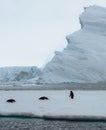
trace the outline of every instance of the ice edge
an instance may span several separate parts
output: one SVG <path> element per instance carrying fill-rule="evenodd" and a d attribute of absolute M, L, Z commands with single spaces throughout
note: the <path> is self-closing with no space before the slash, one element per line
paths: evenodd
<path fill-rule="evenodd" d="M 41 115 L 43 116 L 32 114 L 34 113 L 13 113 L 9 114 L 11 113 L 6 113 L 4 114 L 0 113 L 0 118 L 3 117 L 9 118 L 7 117 L 11 118 L 9 117 L 14 118 L 36 118 L 48 120 L 64 120 L 79 121 L 106 121 L 106 116 L 96 116 L 88 115 L 90 116 L 86 115 L 78 115 L 66 116 L 68 115 L 64 116 L 60 116 L 46 115 Z"/>

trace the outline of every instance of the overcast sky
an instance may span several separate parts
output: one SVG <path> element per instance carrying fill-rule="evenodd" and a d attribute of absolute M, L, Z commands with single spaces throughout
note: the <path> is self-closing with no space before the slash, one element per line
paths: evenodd
<path fill-rule="evenodd" d="M 94 4 L 106 7 L 106 0 L 0 0 L 0 66 L 35 66 L 42 67 L 49 61 L 50 61 L 54 54 L 54 51 L 62 51 L 66 44 L 65 36 L 79 29 L 80 29 L 79 19 L 78 18 L 82 11 L 84 6 L 94 5 Z"/>

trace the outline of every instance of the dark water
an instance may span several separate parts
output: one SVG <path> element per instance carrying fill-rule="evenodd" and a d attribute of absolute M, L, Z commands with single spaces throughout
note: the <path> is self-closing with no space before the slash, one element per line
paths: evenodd
<path fill-rule="evenodd" d="M 0 118 L 0 130 L 106 130 L 106 122 L 86 122 L 78 121 L 80 122 L 72 121 L 66 121 L 50 120 L 37 119 L 33 118 L 35 119 L 21 118 Z"/>

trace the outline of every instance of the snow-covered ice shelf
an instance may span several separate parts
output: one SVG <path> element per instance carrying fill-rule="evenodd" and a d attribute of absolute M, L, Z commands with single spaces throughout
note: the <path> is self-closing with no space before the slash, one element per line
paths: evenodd
<path fill-rule="evenodd" d="M 69 96 L 70 91 L 68 90 L 43 90 L 41 91 L 0 91 L 0 115 L 3 116 L 15 116 L 13 115 L 19 116 L 38 117 L 49 118 L 72 119 L 76 118 L 77 119 L 81 119 L 79 118 L 85 119 L 89 118 L 106 119 L 106 91 L 74 91 L 75 98 L 73 99 L 72 100 Z M 14 103 L 7 103 L 6 100 L 12 98 L 16 100 L 16 102 Z M 40 98 L 41 96 L 45 96 L 49 98 L 49 100 L 39 100 L 39 96 Z"/>

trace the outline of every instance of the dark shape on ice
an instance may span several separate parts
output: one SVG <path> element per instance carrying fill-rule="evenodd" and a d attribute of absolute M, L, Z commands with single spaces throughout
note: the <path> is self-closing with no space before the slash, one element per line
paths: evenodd
<path fill-rule="evenodd" d="M 74 99 L 74 95 L 73 91 L 70 91 L 70 93 L 69 97 L 71 97 L 71 99 Z"/>
<path fill-rule="evenodd" d="M 42 97 L 40 97 L 39 100 L 48 100 L 48 98 L 44 96 Z"/>
<path fill-rule="evenodd" d="M 17 102 L 13 99 L 10 99 L 6 100 L 6 102 L 12 103 Z"/>

